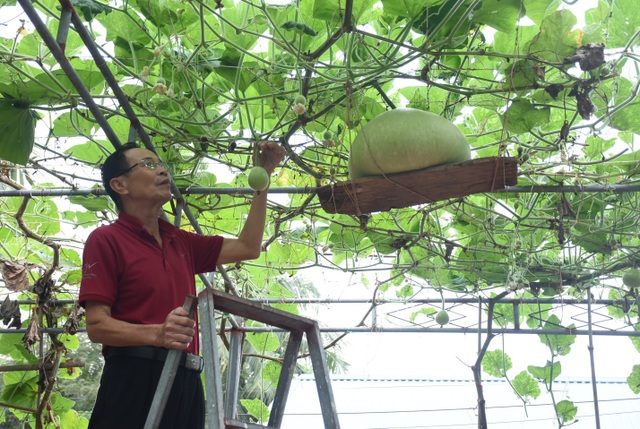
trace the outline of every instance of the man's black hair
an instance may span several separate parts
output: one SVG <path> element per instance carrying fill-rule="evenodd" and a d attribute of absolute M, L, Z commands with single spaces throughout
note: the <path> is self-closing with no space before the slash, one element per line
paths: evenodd
<path fill-rule="evenodd" d="M 136 142 L 129 142 L 117 148 L 114 152 L 109 155 L 103 164 L 101 169 L 101 173 L 103 185 L 107 193 L 115 203 L 118 211 L 122 211 L 123 209 L 120 195 L 111 188 L 110 183 L 111 179 L 119 176 L 130 167 L 125 154 L 128 150 L 140 147 Z"/>

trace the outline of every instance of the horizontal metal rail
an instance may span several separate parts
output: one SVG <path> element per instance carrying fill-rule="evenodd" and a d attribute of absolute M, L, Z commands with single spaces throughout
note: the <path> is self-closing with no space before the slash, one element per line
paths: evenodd
<path fill-rule="evenodd" d="M 326 298 L 244 298 L 249 301 L 261 304 L 306 304 L 311 305 L 316 304 L 320 305 L 333 304 L 401 304 L 407 305 L 418 304 L 429 304 L 434 303 L 442 306 L 442 298 L 427 298 L 423 299 L 415 298 L 406 300 L 392 299 L 347 298 L 336 299 Z M 447 298 L 444 303 L 451 304 L 488 304 L 492 302 L 495 304 L 541 304 L 587 306 L 587 301 L 573 298 L 566 299 L 560 298 L 539 299 L 535 298 L 513 298 L 509 299 L 505 298 L 494 301 L 482 298 Z M 621 305 L 626 300 L 600 299 L 596 299 L 591 302 L 594 305 Z M 77 300 L 66 299 L 62 300 L 51 300 L 50 302 L 56 305 L 76 304 Z M 32 305 L 38 303 L 34 300 L 17 300 L 18 305 Z"/>
<path fill-rule="evenodd" d="M 502 189 L 490 193 L 625 193 L 640 192 L 640 184 L 621 184 L 617 185 L 596 185 L 574 186 L 508 186 Z M 8 197 L 25 196 L 29 197 L 78 196 L 102 196 L 107 194 L 103 189 L 89 189 L 47 188 L 45 189 L 0 189 L 0 197 Z M 254 194 L 254 190 L 248 187 L 191 187 L 179 189 L 181 195 L 213 195 Z M 316 194 L 318 187 L 274 187 L 269 189 L 269 194 Z"/>
<path fill-rule="evenodd" d="M 397 333 L 428 334 L 455 333 L 465 334 L 476 333 L 488 333 L 487 328 L 467 327 L 443 327 L 434 325 L 430 327 L 385 327 L 377 326 L 373 327 L 365 326 L 352 326 L 320 327 L 319 332 L 324 333 Z M 589 331 L 585 329 L 533 329 L 511 328 L 491 328 L 491 334 L 515 334 L 558 335 L 589 335 Z M 640 337 L 640 331 L 634 331 L 630 326 L 627 330 L 594 330 L 592 335 L 605 336 L 634 337 Z M 248 333 L 283 332 L 288 332 L 287 330 L 275 327 L 230 327 L 227 331 L 233 330 Z M 53 334 L 66 334 L 64 328 L 41 328 L 38 332 Z M 0 330 L 0 334 L 23 334 L 27 333 L 27 329 L 9 329 L 5 328 Z M 86 332 L 86 328 L 79 328 L 76 332 L 81 333 Z"/>

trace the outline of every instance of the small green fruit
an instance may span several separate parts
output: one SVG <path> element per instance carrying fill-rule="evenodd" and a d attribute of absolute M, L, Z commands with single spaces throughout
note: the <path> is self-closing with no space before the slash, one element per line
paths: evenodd
<path fill-rule="evenodd" d="M 442 311 L 438 312 L 435 318 L 436 322 L 440 325 L 446 325 L 449 321 L 449 316 L 447 311 L 445 310 L 440 310 Z"/>
<path fill-rule="evenodd" d="M 251 188 L 256 191 L 262 191 L 266 189 L 269 185 L 269 176 L 265 169 L 259 166 L 254 166 L 250 171 L 248 177 L 248 183 Z"/>
<path fill-rule="evenodd" d="M 301 95 L 297 95 L 294 99 L 294 105 L 297 104 L 306 105 L 306 101 L 307 103 L 305 96 Z"/>
<path fill-rule="evenodd" d="M 326 130 L 323 135 L 323 139 L 326 141 L 332 139 L 333 135 L 333 134 L 330 130 Z"/>
<path fill-rule="evenodd" d="M 622 278 L 623 284 L 630 288 L 636 288 L 640 287 L 640 270 L 636 269 L 637 268 L 632 268 L 625 272 Z"/>

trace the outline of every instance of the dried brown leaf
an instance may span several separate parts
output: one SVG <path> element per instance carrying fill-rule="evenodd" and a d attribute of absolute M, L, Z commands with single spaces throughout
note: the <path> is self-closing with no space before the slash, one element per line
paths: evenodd
<path fill-rule="evenodd" d="M 28 273 L 28 269 L 27 265 L 8 261 L 0 261 L 2 274 L 6 287 L 10 290 L 16 292 L 21 292 L 29 288 Z"/>

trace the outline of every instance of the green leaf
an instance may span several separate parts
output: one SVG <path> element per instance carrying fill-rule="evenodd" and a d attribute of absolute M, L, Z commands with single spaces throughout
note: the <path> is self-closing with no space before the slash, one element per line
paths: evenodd
<path fill-rule="evenodd" d="M 540 341 L 548 347 L 554 355 L 562 356 L 566 355 L 570 352 L 571 346 L 576 341 L 576 335 L 552 335 L 538 334 Z M 560 319 L 555 315 L 551 315 L 544 324 L 543 330 L 558 330 L 565 329 L 561 324 Z M 570 329 L 576 329 L 573 324 L 568 327 Z"/>
<path fill-rule="evenodd" d="M 517 394 L 526 400 L 530 398 L 536 399 L 540 395 L 541 391 L 538 383 L 527 371 L 522 371 L 512 380 L 512 385 Z"/>
<path fill-rule="evenodd" d="M 241 399 L 240 402 L 246 409 L 249 414 L 255 418 L 260 422 L 264 422 L 268 420 L 270 414 L 268 408 L 261 400 L 257 399 Z"/>
<path fill-rule="evenodd" d="M 99 3 L 95 2 L 92 0 L 72 0 L 71 3 L 74 7 L 82 12 L 82 15 L 86 21 L 92 21 L 95 16 L 102 13 L 108 14 L 111 12 L 111 8 Z"/>
<path fill-rule="evenodd" d="M 556 412 L 558 416 L 562 423 L 566 423 L 570 422 L 575 419 L 577 412 L 577 408 L 574 403 L 568 400 L 563 400 L 555 405 Z"/>
<path fill-rule="evenodd" d="M 262 374 L 265 380 L 269 381 L 274 387 L 278 383 L 282 367 L 283 366 L 279 363 L 271 360 L 267 362 L 262 371 Z"/>
<path fill-rule="evenodd" d="M 118 38 L 134 43 L 141 46 L 147 46 L 151 44 L 152 40 L 148 31 L 143 22 L 134 16 L 126 15 L 120 11 L 114 11 L 114 13 L 98 17 L 98 21 L 104 26 L 107 31 L 106 38 L 107 41 L 114 41 Z"/>
<path fill-rule="evenodd" d="M 63 334 L 59 335 L 58 340 L 69 350 L 77 350 L 80 345 L 80 343 L 76 335 L 66 334 Z"/>
<path fill-rule="evenodd" d="M 106 158 L 106 156 L 102 150 L 98 146 L 90 142 L 81 144 L 75 145 L 69 148 L 65 152 L 65 154 L 70 155 L 75 158 L 81 161 L 92 164 L 97 164 Z"/>
<path fill-rule="evenodd" d="M 71 102 L 70 95 L 77 93 L 74 85 L 63 70 L 54 70 L 50 72 L 38 74 L 27 80 L 22 79 L 20 80 L 14 79 L 12 83 L 0 83 L 0 90 L 13 98 L 20 100 L 24 103 L 32 105 L 41 104 L 48 104 L 66 102 Z M 82 82 L 86 89 L 91 90 L 104 82 L 104 78 L 93 62 L 85 61 L 74 59 L 72 63 L 78 77 Z"/>
<path fill-rule="evenodd" d="M 430 320 L 431 319 L 436 315 L 438 311 L 435 309 L 430 307 L 428 308 L 423 308 L 417 311 L 411 313 L 411 314 L 409 319 L 411 323 L 415 322 L 418 317 L 418 316 L 422 314 L 427 316 Z"/>
<path fill-rule="evenodd" d="M 622 131 L 631 131 L 637 134 L 640 133 L 640 101 L 635 101 L 624 107 L 626 108 L 616 111 L 611 117 L 611 125 L 615 128 Z"/>
<path fill-rule="evenodd" d="M 68 198 L 71 203 L 75 204 L 80 205 L 86 209 L 92 211 L 99 211 L 108 210 L 110 206 L 110 201 L 107 197 L 101 196 L 87 195 L 89 196 L 69 196 Z"/>
<path fill-rule="evenodd" d="M 28 372 L 18 372 L 5 374 L 4 379 L 5 386 L 0 397 L 0 401 L 6 404 L 10 404 L 19 407 L 34 409 L 37 407 L 38 391 L 37 383 L 38 374 L 35 370 Z"/>
<path fill-rule="evenodd" d="M 333 22 L 342 22 L 344 15 L 344 2 L 337 0 L 315 0 L 313 10 L 313 18 Z M 360 0 L 353 3 L 352 15 L 355 22 L 356 22 L 366 13 L 371 11 L 374 4 L 377 3 L 377 0 Z"/>
<path fill-rule="evenodd" d="M 14 349 L 15 351 L 16 346 L 21 345 L 22 338 L 23 334 L 0 334 L 0 354 L 5 355 L 9 355 Z"/>
<path fill-rule="evenodd" d="M 509 356 L 501 350 L 494 350 L 492 351 L 487 351 L 482 361 L 482 365 L 483 371 L 492 376 L 498 378 L 505 378 L 508 370 L 512 368 L 512 362 Z"/>
<path fill-rule="evenodd" d="M 247 334 L 246 337 L 247 341 L 251 344 L 258 353 L 272 352 L 276 350 L 280 347 L 280 342 L 276 334 L 272 332 L 253 332 Z"/>
<path fill-rule="evenodd" d="M 529 100 L 520 98 L 515 100 L 509 107 L 506 114 L 501 115 L 502 122 L 509 131 L 515 133 L 523 133 L 532 131 L 535 128 L 543 125 L 549 122 L 550 118 L 550 107 L 545 107 L 539 108 L 533 105 Z"/>
<path fill-rule="evenodd" d="M 150 67 L 153 65 L 155 58 L 153 52 L 153 50 L 146 46 L 132 40 L 128 40 L 118 35 L 117 35 L 114 41 L 114 51 L 115 57 L 125 65 L 132 68 L 139 74 L 142 72 L 145 66 Z"/>
<path fill-rule="evenodd" d="M 12 101 L 0 99 L 0 158 L 13 163 L 22 165 L 26 165 L 33 148 L 37 114 L 33 110 L 26 107 L 18 107 Z"/>
<path fill-rule="evenodd" d="M 639 337 L 633 336 L 635 337 L 630 337 L 630 339 L 632 343 L 636 350 L 640 353 L 640 337 Z M 640 331 L 640 324 L 636 324 L 634 327 L 635 332 L 636 331 Z"/>
<path fill-rule="evenodd" d="M 516 29 L 516 25 L 519 18 L 525 14 L 525 9 L 521 0 L 484 0 L 480 8 L 474 12 L 472 22 L 488 25 L 499 31 L 506 32 L 512 32 Z"/>
<path fill-rule="evenodd" d="M 615 145 L 616 139 L 613 138 L 609 139 L 605 139 L 596 135 L 590 135 L 586 141 L 586 145 L 583 150 L 583 154 L 590 160 L 601 160 L 606 152 Z"/>
<path fill-rule="evenodd" d="M 458 0 L 436 0 L 427 4 L 426 9 L 423 5 L 422 13 L 410 13 L 409 16 L 412 20 L 412 28 L 418 32 L 427 36 L 445 43 L 443 47 L 452 48 L 457 48 L 463 46 L 467 41 L 473 24 L 472 21 L 473 12 L 469 8 L 473 1 L 466 0 L 462 3 Z M 415 4 L 411 3 L 410 9 L 415 11 Z M 451 10 L 458 6 L 452 16 Z M 439 30 L 436 35 L 432 33 L 435 29 Z"/>
<path fill-rule="evenodd" d="M 58 416 L 60 417 L 60 427 L 66 429 L 87 429 L 88 425 L 88 420 L 84 418 L 79 416 L 75 410 L 70 410 Z"/>
<path fill-rule="evenodd" d="M 547 384 L 556 379 L 561 373 L 561 362 L 556 362 L 552 363 L 547 360 L 547 364 L 543 367 L 539 367 L 531 365 L 527 367 L 528 372 L 535 378 L 543 381 Z"/>
<path fill-rule="evenodd" d="M 426 8 L 435 7 L 443 3 L 445 0 L 405 0 L 401 1 L 395 0 L 382 0 L 384 13 L 393 16 L 406 17 L 410 18 L 415 17 L 422 13 Z"/>
<path fill-rule="evenodd" d="M 634 365 L 631 373 L 627 378 L 627 383 L 634 394 L 640 394 L 640 365 Z"/>
<path fill-rule="evenodd" d="M 537 26 L 540 26 L 545 16 L 559 9 L 560 5 L 562 4 L 560 0 L 524 0 L 523 3 L 526 10 L 526 16 L 530 18 Z"/>
<path fill-rule="evenodd" d="M 61 414 L 65 413 L 71 409 L 74 403 L 71 399 L 65 398 L 58 392 L 53 392 L 50 398 L 52 407 L 57 414 Z"/>
<path fill-rule="evenodd" d="M 52 133 L 55 137 L 75 137 L 79 135 L 90 135 L 92 130 L 96 125 L 85 118 L 90 117 L 90 115 L 86 109 L 79 110 L 74 109 L 69 112 L 63 114 L 55 118 Z"/>
<path fill-rule="evenodd" d="M 183 28 L 188 22 L 181 23 L 184 12 L 189 9 L 181 8 L 182 4 L 178 1 L 174 0 L 137 0 L 135 3 L 139 10 L 147 19 L 147 20 L 160 29 L 177 33 L 179 29 Z M 183 12 L 177 12 L 180 8 Z M 194 16 L 190 12 L 188 15 Z"/>
<path fill-rule="evenodd" d="M 605 2 L 599 2 L 599 8 L 603 7 L 604 19 L 598 22 L 608 22 L 607 43 L 607 48 L 621 48 L 626 47 L 629 41 L 637 32 L 640 27 L 640 11 L 635 0 L 616 0 L 614 9 Z"/>
<path fill-rule="evenodd" d="M 577 24 L 577 20 L 574 14 L 568 9 L 561 9 L 544 18 L 538 34 L 531 42 L 528 46 L 529 53 L 541 59 L 557 62 L 563 61 L 565 57 L 575 54 L 576 50 L 582 45 L 582 31 L 574 28 Z"/>

